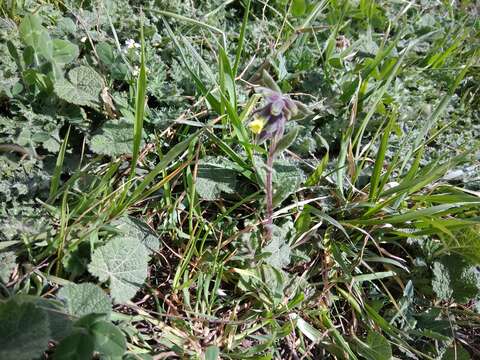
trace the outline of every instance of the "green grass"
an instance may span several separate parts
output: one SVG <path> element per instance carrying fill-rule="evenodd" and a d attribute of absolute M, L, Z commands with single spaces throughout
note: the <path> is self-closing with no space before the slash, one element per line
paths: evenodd
<path fill-rule="evenodd" d="M 384 1 L 182 1 L 135 2 L 124 0 L 99 6 L 89 3 L 0 1 L 1 35 L 0 109 L 0 359 L 91 359 L 154 359 L 158 358 L 215 359 L 474 359 L 480 355 L 480 178 L 480 121 L 477 98 L 480 88 L 478 10 L 473 2 L 447 3 L 422 0 L 421 4 Z M 264 105 L 264 99 L 253 91 L 256 85 L 268 86 L 297 100 L 301 115 L 289 120 L 270 169 L 271 139 L 260 145 L 247 126 L 255 110 Z M 271 230 L 266 200 L 270 195 L 273 207 Z"/>

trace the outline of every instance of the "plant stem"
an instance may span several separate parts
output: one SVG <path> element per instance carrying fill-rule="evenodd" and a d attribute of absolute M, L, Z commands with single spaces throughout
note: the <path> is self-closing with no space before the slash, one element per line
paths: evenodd
<path fill-rule="evenodd" d="M 266 181 L 266 207 L 267 217 L 265 227 L 266 232 L 265 235 L 267 241 L 271 239 L 272 235 L 273 215 L 273 190 L 272 181 L 273 165 L 275 153 L 276 145 L 276 137 L 273 137 L 270 144 L 269 153 L 267 158 Z"/>

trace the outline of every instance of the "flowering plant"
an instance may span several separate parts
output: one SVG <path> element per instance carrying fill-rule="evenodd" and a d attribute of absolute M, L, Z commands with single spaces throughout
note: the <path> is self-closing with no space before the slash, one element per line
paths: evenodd
<path fill-rule="evenodd" d="M 260 86 L 255 89 L 257 93 L 259 93 L 265 98 L 265 105 L 253 112 L 253 119 L 249 124 L 250 130 L 257 135 L 257 139 L 258 143 L 262 143 L 268 139 L 270 139 L 269 153 L 267 158 L 266 181 L 265 185 L 267 218 L 265 224 L 266 238 L 270 239 L 272 235 L 273 215 L 273 200 L 272 177 L 274 157 L 281 150 L 285 149 L 295 139 L 296 133 L 295 131 L 292 136 L 285 136 L 289 138 L 289 143 L 279 146 L 281 141 L 284 137 L 286 122 L 299 114 L 304 115 L 308 114 L 309 110 L 302 104 L 297 101 L 293 100 L 287 95 L 283 94 L 272 78 L 264 71 L 263 76 L 264 82 L 268 84 L 270 88 Z"/>

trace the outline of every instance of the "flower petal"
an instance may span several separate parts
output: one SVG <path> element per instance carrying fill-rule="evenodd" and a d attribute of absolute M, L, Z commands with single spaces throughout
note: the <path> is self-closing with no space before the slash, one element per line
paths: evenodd
<path fill-rule="evenodd" d="M 284 103 L 283 99 L 280 98 L 275 101 L 271 103 L 270 108 L 270 113 L 275 116 L 277 116 L 282 113 L 283 110 L 285 106 L 285 101 Z"/>
<path fill-rule="evenodd" d="M 248 125 L 250 129 L 253 133 L 257 134 L 261 133 L 262 130 L 265 124 L 265 120 L 264 119 L 260 117 L 256 117 L 253 121 L 251 121 Z"/>

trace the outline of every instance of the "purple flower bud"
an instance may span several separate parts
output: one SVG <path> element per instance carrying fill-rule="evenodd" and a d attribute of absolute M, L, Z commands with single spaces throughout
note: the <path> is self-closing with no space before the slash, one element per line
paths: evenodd
<path fill-rule="evenodd" d="M 265 119 L 265 125 L 259 136 L 259 143 L 269 138 L 275 137 L 279 139 L 283 136 L 285 128 L 286 121 L 297 114 L 298 110 L 297 106 L 288 96 L 264 87 L 257 87 L 256 91 L 264 96 L 266 103 L 262 108 L 256 110 L 254 113 Z"/>

